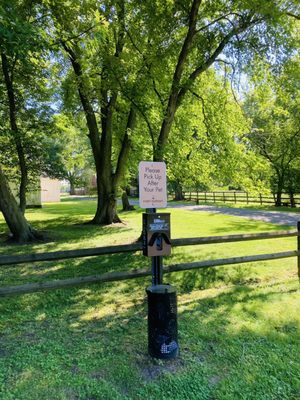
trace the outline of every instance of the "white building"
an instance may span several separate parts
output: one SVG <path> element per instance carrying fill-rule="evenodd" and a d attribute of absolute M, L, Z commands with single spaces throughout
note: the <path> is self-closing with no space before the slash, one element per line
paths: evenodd
<path fill-rule="evenodd" d="M 34 188 L 28 190 L 26 197 L 27 203 L 27 207 L 41 207 L 45 203 L 60 202 L 60 188 L 61 184 L 59 180 L 55 179 L 52 179 L 48 177 L 40 177 L 40 180 L 36 184 Z M 19 202 L 18 193 L 18 189 L 16 184 L 10 184 L 11 188 L 14 195 Z"/>

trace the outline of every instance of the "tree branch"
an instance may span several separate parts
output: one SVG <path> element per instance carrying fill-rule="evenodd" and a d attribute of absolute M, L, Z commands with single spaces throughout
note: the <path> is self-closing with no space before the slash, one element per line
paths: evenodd
<path fill-rule="evenodd" d="M 187 57 L 194 38 L 197 32 L 196 30 L 196 26 L 198 13 L 202 0 L 193 0 L 192 7 L 190 13 L 189 20 L 188 31 L 183 44 L 178 60 L 174 74 L 172 84 L 172 92 L 176 89 L 179 84 L 182 74 L 185 62 Z"/>
<path fill-rule="evenodd" d="M 222 20 L 223 19 L 227 19 L 228 21 L 228 17 L 231 15 L 235 15 L 239 17 L 242 17 L 242 15 L 237 13 L 231 12 L 226 14 L 225 14 L 217 18 L 206 25 L 203 26 L 197 30 L 197 34 L 198 33 L 205 30 L 216 23 Z"/>
<path fill-rule="evenodd" d="M 133 46 L 141 56 L 143 60 L 147 70 L 152 83 L 153 89 L 159 100 L 162 106 L 166 105 L 165 104 L 165 102 L 163 98 L 159 92 L 157 88 L 155 80 L 151 73 L 151 66 L 148 62 L 147 59 L 143 53 L 138 47 L 134 41 L 131 34 L 130 33 L 128 29 L 127 31 L 127 33 L 131 43 Z"/>
<path fill-rule="evenodd" d="M 78 39 L 86 34 L 90 31 L 96 26 L 94 25 L 91 26 L 85 30 L 73 36 L 69 37 L 65 39 L 64 40 L 60 39 L 52 44 L 52 46 L 55 45 L 59 44 L 63 42 L 65 43 L 72 42 L 74 40 Z"/>
<path fill-rule="evenodd" d="M 122 142 L 121 147 L 118 158 L 117 164 L 116 171 L 114 175 L 114 185 L 116 188 L 119 184 L 122 177 L 124 177 L 126 165 L 128 158 L 131 145 L 131 142 L 129 132 L 130 131 L 134 129 L 134 127 L 136 119 L 136 113 L 133 107 L 131 107 L 130 111 L 129 111 L 127 123 L 124 136 Z"/>
<path fill-rule="evenodd" d="M 159 135 L 155 153 L 154 154 L 154 161 L 161 161 L 163 157 L 164 148 L 171 128 L 178 105 L 178 90 L 182 76 L 185 64 L 191 48 L 195 36 L 197 32 L 196 30 L 196 26 L 199 8 L 203 0 L 193 0 L 192 5 L 189 16 L 188 31 L 185 37 L 177 62 L 175 70 L 173 76 L 172 80 L 172 84 L 169 96 L 167 108 L 165 113 L 165 117 L 163 121 Z"/>
<path fill-rule="evenodd" d="M 296 14 L 290 12 L 286 12 L 286 16 L 287 15 L 298 20 L 300 20 L 300 15 L 296 15 Z"/>
<path fill-rule="evenodd" d="M 190 75 L 188 79 L 179 92 L 178 97 L 178 105 L 182 101 L 186 93 L 189 89 L 198 76 L 209 68 L 215 61 L 220 54 L 221 54 L 225 47 L 230 41 L 233 37 L 249 28 L 252 25 L 258 22 L 260 20 L 246 20 L 239 26 L 234 28 L 225 36 L 223 38 L 217 47 L 212 54 L 208 57 L 206 61 L 195 69 Z"/>
<path fill-rule="evenodd" d="M 199 100 L 200 100 L 202 107 L 203 118 L 203 122 L 206 128 L 207 132 L 207 136 L 209 136 L 209 126 L 207 120 L 207 116 L 205 110 L 205 103 L 203 97 L 201 96 L 197 93 L 191 90 L 188 90 Z"/>

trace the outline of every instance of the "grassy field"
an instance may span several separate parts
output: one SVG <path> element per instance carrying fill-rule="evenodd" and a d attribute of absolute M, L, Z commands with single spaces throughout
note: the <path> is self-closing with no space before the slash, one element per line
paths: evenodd
<path fill-rule="evenodd" d="M 176 285 L 178 292 L 178 312 L 180 356 L 174 361 L 153 360 L 147 354 L 147 305 L 145 299 L 145 288 L 151 279 L 142 279 L 20 296 L 0 299 L 0 399 L 44 400 L 111 399 L 208 399 L 212 400 L 235 399 L 300 399 L 300 319 L 299 284 L 295 258 L 211 269 L 200 272 L 173 273 L 165 276 L 165 281 Z M 92 217 L 95 206 L 95 201 L 75 201 L 67 200 L 59 204 L 48 205 L 40 210 L 29 210 L 27 216 L 34 226 L 46 232 L 47 242 L 23 246 L 7 246 L 2 239 L 0 246 L 0 254 L 17 254 L 129 243 L 138 238 L 141 228 L 141 210 L 120 214 L 124 222 L 110 227 L 96 227 L 82 224 Z M 0 271 L 1 286 L 87 275 L 109 271 L 149 266 L 149 260 L 137 253 L 4 267 Z M 284 228 L 252 220 L 171 208 L 172 238 L 272 231 Z M 165 258 L 165 264 L 190 261 L 292 250 L 296 248 L 295 238 L 251 242 L 175 248 L 171 257 Z M 0 219 L 0 232 L 3 239 L 5 230 L 4 222 Z"/>

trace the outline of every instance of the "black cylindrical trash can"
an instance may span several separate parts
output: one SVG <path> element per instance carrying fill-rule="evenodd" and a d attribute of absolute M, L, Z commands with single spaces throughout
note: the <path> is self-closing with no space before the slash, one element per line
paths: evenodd
<path fill-rule="evenodd" d="M 176 289 L 170 285 L 159 285 L 149 286 L 146 290 L 148 297 L 148 348 L 149 354 L 153 357 L 161 359 L 168 359 L 175 358 L 178 354 L 179 350 L 177 328 L 177 308 Z"/>

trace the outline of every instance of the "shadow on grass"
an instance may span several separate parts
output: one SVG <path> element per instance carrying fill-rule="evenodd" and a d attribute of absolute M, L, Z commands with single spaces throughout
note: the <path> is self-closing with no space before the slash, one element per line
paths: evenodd
<path fill-rule="evenodd" d="M 2 282 L 1 286 L 8 286 L 34 282 L 48 281 L 101 274 L 108 272 L 125 271 L 142 268 L 151 270 L 151 261 L 149 258 L 142 256 L 140 252 L 133 253 L 124 253 L 82 258 L 34 263 L 32 264 L 24 264 L 17 266 L 8 266 L 0 270 L 0 279 Z M 253 282 L 251 275 L 251 267 L 245 265 L 240 266 L 212 267 L 190 271 L 176 272 L 171 275 L 173 281 L 181 291 L 187 293 L 195 289 L 206 289 L 211 287 L 217 283 L 242 283 Z M 197 255 L 196 260 L 191 254 L 183 252 L 177 250 L 173 257 L 168 260 L 165 264 L 171 264 L 189 262 L 203 259 Z M 204 255 L 205 259 L 213 259 L 217 257 L 218 252 L 210 252 Z M 168 273 L 164 278 L 166 282 L 171 278 Z"/>
<path fill-rule="evenodd" d="M 1 286 L 8 286 L 34 282 L 48 281 L 101 274 L 108 272 L 125 271 L 142 268 L 151 270 L 151 260 L 147 257 L 142 256 L 140 251 L 133 253 L 124 253 L 72 259 L 25 264 L 17 266 L 10 266 L 0 269 L 0 279 L 2 282 Z M 211 267 L 189 271 L 172 273 L 172 280 L 182 292 L 188 293 L 194 289 L 199 289 L 203 290 L 209 288 L 218 283 L 230 283 L 237 284 L 259 282 L 258 278 L 253 278 L 252 270 L 251 266 L 246 264 L 235 266 Z M 176 253 L 166 261 L 164 261 L 164 265 L 169 265 L 202 260 L 203 258 L 208 259 L 214 259 L 218 257 L 218 251 L 210 251 L 198 256 L 176 249 Z M 164 279 L 168 281 L 170 276 L 168 273 Z M 88 236 L 92 237 L 89 231 Z M 69 237 L 69 242 L 73 239 Z M 51 247 L 51 243 L 46 246 Z M 57 245 L 53 243 L 54 248 Z"/>
<path fill-rule="evenodd" d="M 74 223 L 74 219 L 65 218 L 61 218 L 41 223 L 38 222 L 33 224 L 38 231 L 43 231 L 46 239 L 43 243 L 47 243 L 47 251 L 57 250 L 57 246 L 60 244 L 67 244 L 78 243 L 82 241 L 94 240 L 94 239 L 99 238 L 99 242 L 98 247 L 103 246 L 102 241 L 102 237 L 113 235 L 120 233 L 132 232 L 132 228 L 126 224 L 119 223 L 106 226 L 91 225 L 85 224 Z M 20 245 L 14 244 L 14 246 L 10 246 L 7 242 L 8 234 L 4 233 L 0 235 L 0 252 L 2 247 L 6 254 L 17 254 L 24 253 L 24 248 L 27 254 L 36 250 L 43 242 L 28 243 L 24 245 Z M 90 247 L 87 243 L 84 248 Z"/>
<path fill-rule="evenodd" d="M 98 275 L 108 272 L 123 271 L 127 271 L 131 269 L 146 268 L 148 265 L 150 269 L 149 261 L 143 257 L 138 253 L 120 253 L 122 254 L 105 255 L 98 257 L 91 257 L 57 261 L 35 263 L 33 264 L 25 264 L 17 266 L 10 266 L 0 269 L 0 276 L 1 286 L 7 286 L 35 282 L 47 281 L 59 279 L 65 279 L 90 275 Z"/>
<path fill-rule="evenodd" d="M 280 285 L 269 286 L 267 290 L 243 285 L 204 296 L 197 300 L 190 299 L 182 301 L 179 296 L 179 336 L 181 355 L 176 361 L 158 362 L 147 356 L 145 287 L 150 280 L 141 279 L 117 284 L 93 285 L 87 288 L 66 290 L 7 299 L 0 305 L 2 326 L 1 341 L 5 351 L 0 352 L 0 362 L 11 367 L 0 371 L 6 380 L 4 385 L 13 396 L 21 386 L 24 398 L 30 398 L 31 386 L 36 394 L 34 398 L 46 398 L 45 383 L 53 390 L 52 398 L 117 398 L 130 399 L 153 398 L 195 398 L 200 389 L 205 391 L 204 399 L 239 399 L 242 392 L 246 399 L 280 398 L 276 395 L 281 392 L 281 398 L 295 399 L 299 389 L 297 372 L 300 367 L 296 349 L 300 339 L 298 321 L 287 313 L 285 319 L 278 322 L 277 314 L 271 314 L 267 321 L 261 309 L 265 304 L 278 302 L 296 292 L 296 287 L 284 288 Z M 108 384 L 111 393 L 104 397 L 97 397 L 98 390 L 103 392 Z M 67 387 L 72 387 L 73 396 L 64 396 L 63 391 Z"/>

